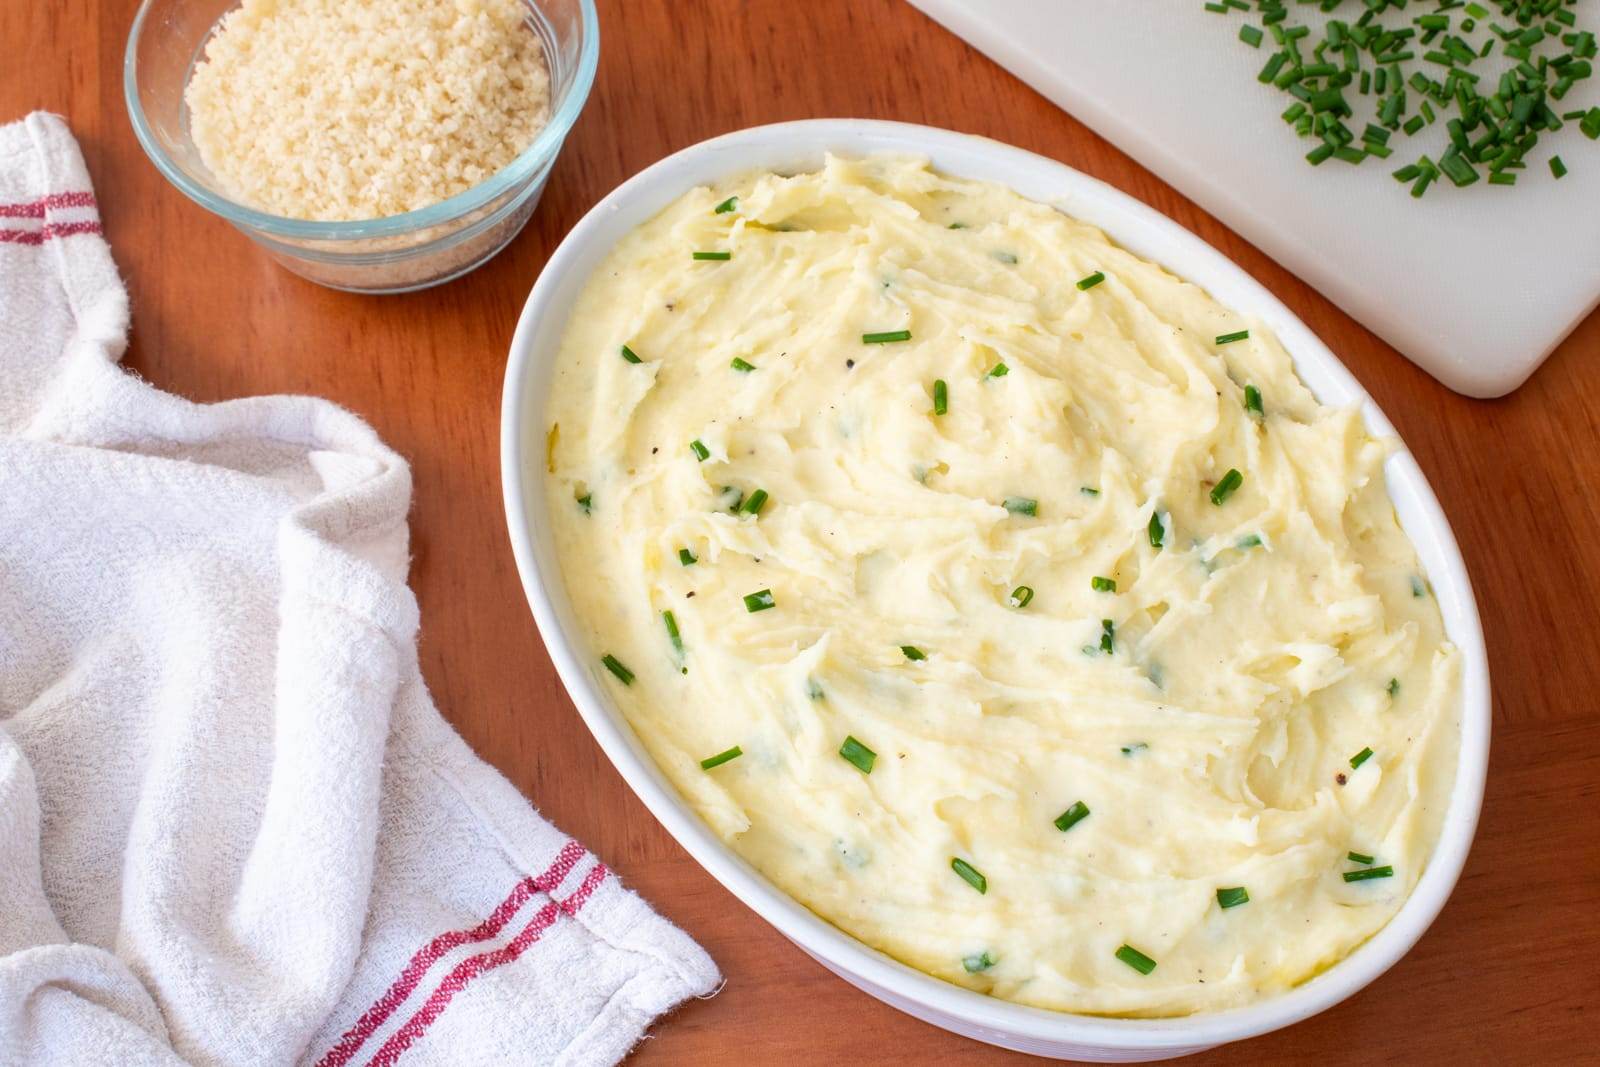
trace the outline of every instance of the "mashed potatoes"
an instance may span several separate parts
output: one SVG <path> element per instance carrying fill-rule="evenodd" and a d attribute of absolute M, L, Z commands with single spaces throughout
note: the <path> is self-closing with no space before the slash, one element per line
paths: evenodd
<path fill-rule="evenodd" d="M 548 410 L 548 490 L 562 570 L 597 671 L 656 760 L 719 835 L 784 890 L 844 930 L 923 971 L 1012 1001 L 1068 1011 L 1151 1016 L 1228 1008 L 1304 981 L 1345 956 L 1393 917 L 1428 862 L 1452 780 L 1458 738 L 1457 655 L 1382 484 L 1386 446 L 1367 435 L 1356 412 L 1319 406 L 1268 333 L 1085 225 L 996 185 L 947 178 L 917 160 L 877 156 L 797 176 L 753 175 L 687 195 L 622 241 L 588 284 L 563 342 Z"/>

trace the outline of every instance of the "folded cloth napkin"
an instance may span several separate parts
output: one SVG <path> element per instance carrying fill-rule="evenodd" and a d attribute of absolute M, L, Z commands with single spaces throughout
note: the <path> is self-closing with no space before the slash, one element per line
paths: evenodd
<path fill-rule="evenodd" d="M 0 131 L 0 1064 L 606 1064 L 622 1058 L 656 1015 L 718 983 L 715 965 L 689 938 L 624 889 L 597 859 L 542 820 L 508 782 L 474 756 L 440 717 L 418 672 L 416 604 L 406 585 L 409 468 L 360 421 L 329 402 L 280 396 L 198 406 L 158 391 L 118 368 L 128 311 L 76 144 L 60 119 L 38 113 Z"/>

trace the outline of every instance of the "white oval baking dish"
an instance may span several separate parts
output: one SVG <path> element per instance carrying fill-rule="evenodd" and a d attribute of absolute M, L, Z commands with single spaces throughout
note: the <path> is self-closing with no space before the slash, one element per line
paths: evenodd
<path fill-rule="evenodd" d="M 1266 322 L 1286 348 L 1307 385 L 1325 404 L 1360 404 L 1368 430 L 1381 437 L 1395 437 L 1393 426 L 1342 364 L 1284 305 L 1227 258 L 1169 219 L 1115 189 L 1052 160 L 990 140 L 928 127 L 866 120 L 811 120 L 741 130 L 692 146 L 651 166 L 612 192 L 583 218 L 552 256 L 528 298 L 511 345 L 503 396 L 501 446 L 503 487 L 512 547 L 527 597 L 558 674 L 590 731 L 637 795 L 685 849 L 719 882 L 819 962 L 864 991 L 916 1017 L 977 1040 L 1042 1056 L 1106 1062 L 1146 1061 L 1180 1056 L 1290 1025 L 1334 1005 L 1372 982 L 1410 949 L 1440 911 L 1464 864 L 1481 807 L 1488 753 L 1491 698 L 1484 642 L 1470 582 L 1446 518 L 1412 455 L 1400 446 L 1386 463 L 1389 493 L 1435 590 L 1447 630 L 1463 655 L 1460 763 L 1438 847 L 1412 896 L 1384 929 L 1333 968 L 1290 991 L 1238 1009 L 1169 1019 L 1118 1019 L 1058 1013 L 997 1000 L 925 975 L 857 941 L 789 898 L 719 840 L 677 793 L 646 753 L 598 678 L 599 664 L 579 640 L 545 519 L 543 412 L 555 359 L 571 308 L 592 272 L 620 238 L 693 187 L 757 168 L 791 173 L 820 166 L 825 152 L 852 156 L 887 151 L 927 156 L 940 171 L 995 182 L 1100 227 L 1124 247 L 1207 289 L 1220 303 Z"/>

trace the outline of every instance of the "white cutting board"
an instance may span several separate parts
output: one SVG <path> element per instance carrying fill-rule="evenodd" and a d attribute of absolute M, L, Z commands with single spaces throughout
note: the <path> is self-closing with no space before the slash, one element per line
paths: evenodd
<path fill-rule="evenodd" d="M 1542 136 L 1515 188 L 1477 184 L 1461 190 L 1442 180 L 1419 202 L 1388 174 L 1421 151 L 1437 160 L 1448 142 L 1442 119 L 1412 139 L 1396 134 L 1392 160 L 1369 159 L 1357 168 L 1332 160 L 1313 170 L 1302 157 L 1314 143 L 1297 139 L 1279 117 L 1291 98 L 1256 81 L 1273 39 L 1254 50 L 1236 39 L 1242 21 L 1260 26 L 1258 14 L 1209 14 L 1200 0 L 909 0 L 1108 139 L 1313 286 L 1449 387 L 1475 397 L 1499 396 L 1518 387 L 1600 300 L 1600 143 L 1586 139 L 1573 124 Z M 1561 112 L 1600 103 L 1599 72 L 1558 102 Z M 1581 0 L 1574 9 L 1580 25 L 1600 29 L 1600 0 Z M 1559 152 L 1571 171 L 1559 182 L 1551 177 L 1546 160 Z M 1485 60 L 1471 68 L 1487 80 L 1501 69 Z M 1310 21 L 1309 8 L 1289 5 L 1297 21 Z"/>

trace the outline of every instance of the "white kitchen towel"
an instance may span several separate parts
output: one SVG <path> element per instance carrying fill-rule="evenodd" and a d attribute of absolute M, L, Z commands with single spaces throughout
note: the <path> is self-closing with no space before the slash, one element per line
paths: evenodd
<path fill-rule="evenodd" d="M 129 315 L 77 146 L 59 118 L 40 113 L 0 130 L 0 1064 L 313 1064 L 608 1064 L 624 1057 L 656 1015 L 717 985 L 715 965 L 689 938 L 624 889 L 597 859 L 542 820 L 507 781 L 475 757 L 436 712 L 417 668 L 417 606 L 406 584 L 409 468 L 354 416 L 319 399 L 276 396 L 200 406 L 160 392 L 118 367 Z"/>

